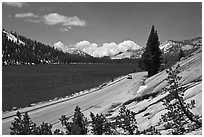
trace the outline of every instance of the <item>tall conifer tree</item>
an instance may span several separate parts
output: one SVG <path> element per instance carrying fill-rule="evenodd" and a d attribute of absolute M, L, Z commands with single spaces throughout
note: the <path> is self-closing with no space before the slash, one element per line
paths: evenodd
<path fill-rule="evenodd" d="M 145 70 L 148 71 L 148 75 L 149 77 L 157 73 L 158 73 L 161 63 L 161 55 L 162 53 L 159 47 L 160 43 L 159 42 L 159 38 L 157 32 L 154 28 L 154 25 L 153 25 L 149 36 L 148 39 L 146 46 L 145 51 L 142 56 L 142 60 Z"/>

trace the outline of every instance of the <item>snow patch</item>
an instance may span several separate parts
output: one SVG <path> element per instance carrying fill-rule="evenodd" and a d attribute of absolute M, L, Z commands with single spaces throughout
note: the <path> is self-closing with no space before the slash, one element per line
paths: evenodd
<path fill-rule="evenodd" d="M 138 93 L 146 89 L 147 89 L 147 85 L 143 85 L 145 86 L 140 86 L 138 91 L 136 92 Z"/>

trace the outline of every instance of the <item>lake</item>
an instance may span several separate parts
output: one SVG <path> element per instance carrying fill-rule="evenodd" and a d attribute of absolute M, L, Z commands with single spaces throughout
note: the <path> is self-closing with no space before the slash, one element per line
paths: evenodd
<path fill-rule="evenodd" d="M 92 88 L 98 86 L 103 83 L 109 81 L 114 78 L 133 72 L 133 70 L 139 71 L 137 64 L 79 64 L 71 65 L 73 64 L 50 65 L 45 65 L 37 65 L 25 66 L 27 65 L 19 66 L 2 66 L 2 110 L 4 111 L 11 110 L 14 106 L 20 108 L 26 107 L 30 104 L 39 102 L 43 101 L 47 101 L 56 97 L 64 97 L 83 90 Z"/>

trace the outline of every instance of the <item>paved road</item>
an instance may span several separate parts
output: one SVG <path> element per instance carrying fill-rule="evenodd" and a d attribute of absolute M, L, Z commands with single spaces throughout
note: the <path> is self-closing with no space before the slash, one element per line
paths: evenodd
<path fill-rule="evenodd" d="M 91 111 L 92 112 L 99 113 L 104 111 L 111 106 L 111 104 L 120 102 L 122 103 L 127 100 L 133 97 L 133 94 L 129 93 L 130 89 L 131 89 L 133 84 L 135 83 L 139 83 L 144 75 L 147 73 L 143 72 L 140 72 L 142 73 L 138 73 L 132 74 L 133 78 L 134 79 L 126 79 L 126 78 L 110 86 L 106 87 L 102 89 L 76 98 L 51 105 L 30 111 L 28 113 L 32 120 L 33 121 L 38 125 L 43 121 L 54 124 L 52 128 L 61 128 L 61 124 L 58 122 L 61 115 L 65 115 L 69 116 L 73 115 L 76 105 L 80 106 L 83 112 L 87 117 Z M 11 133 L 10 132 L 11 122 L 14 120 L 13 116 L 7 118 L 3 118 L 7 116 L 3 114 L 2 119 L 2 133 L 3 135 Z M 36 109 L 39 106 L 35 106 Z"/>

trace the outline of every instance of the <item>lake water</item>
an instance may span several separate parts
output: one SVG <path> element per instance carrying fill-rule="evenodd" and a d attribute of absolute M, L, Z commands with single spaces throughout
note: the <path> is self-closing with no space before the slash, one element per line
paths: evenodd
<path fill-rule="evenodd" d="M 36 103 L 42 101 L 47 101 L 56 97 L 64 97 L 73 93 L 77 92 L 94 87 L 98 86 L 103 83 L 109 81 L 114 78 L 133 72 L 133 70 L 139 71 L 139 70 L 136 64 L 78 64 L 74 65 L 68 64 L 64 64 L 60 65 L 44 65 L 22 66 L 2 66 L 2 111 L 11 110 L 13 106 L 18 107 L 25 107 L 32 103 Z"/>

